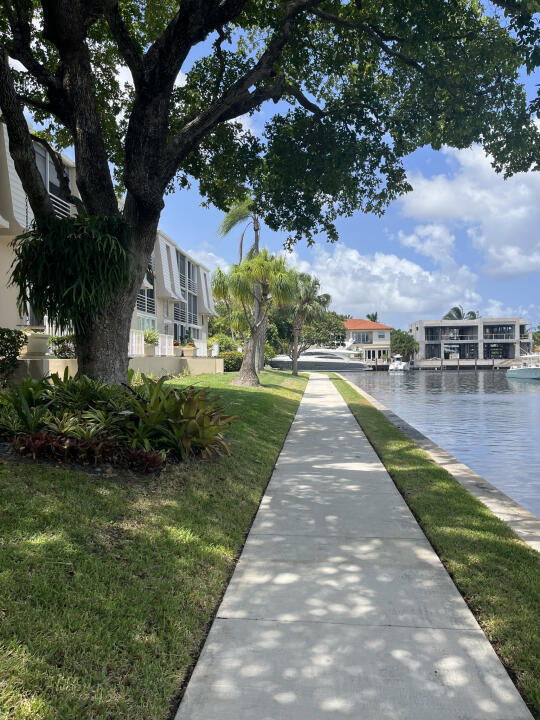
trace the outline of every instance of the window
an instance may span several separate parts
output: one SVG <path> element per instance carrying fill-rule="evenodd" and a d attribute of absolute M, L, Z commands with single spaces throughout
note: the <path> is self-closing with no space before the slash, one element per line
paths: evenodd
<path fill-rule="evenodd" d="M 179 273 L 180 273 L 181 284 L 185 286 L 186 266 L 186 259 L 184 255 L 178 251 L 176 251 L 176 255 Z"/>
<path fill-rule="evenodd" d="M 149 329 L 156 329 L 156 319 L 154 318 L 138 314 L 137 317 L 137 330 L 141 330 L 143 331 Z"/>
<path fill-rule="evenodd" d="M 353 332 L 353 338 L 354 342 L 360 344 L 372 344 L 372 332 Z"/>
<path fill-rule="evenodd" d="M 384 340 L 386 336 L 384 332 L 380 333 L 378 333 L 378 339 L 382 339 Z"/>

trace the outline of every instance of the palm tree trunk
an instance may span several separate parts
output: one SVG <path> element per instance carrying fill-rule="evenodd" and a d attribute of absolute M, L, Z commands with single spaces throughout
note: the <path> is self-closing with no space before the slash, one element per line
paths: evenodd
<path fill-rule="evenodd" d="M 292 357 L 292 375 L 297 377 L 298 373 L 298 367 L 299 345 L 299 328 L 293 326 L 293 334 Z"/>
<path fill-rule="evenodd" d="M 255 331 L 246 341 L 244 347 L 244 356 L 241 368 L 231 384 L 237 386 L 256 386 L 260 385 L 257 373 L 256 366 L 257 349 L 259 333 Z"/>

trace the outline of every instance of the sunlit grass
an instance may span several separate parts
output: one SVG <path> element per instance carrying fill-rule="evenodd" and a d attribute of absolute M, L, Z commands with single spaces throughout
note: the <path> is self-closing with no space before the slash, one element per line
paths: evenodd
<path fill-rule="evenodd" d="M 210 386 L 220 393 L 238 418 L 228 436 L 232 455 L 215 461 L 193 462 L 167 470 L 160 478 L 134 481 L 121 476 L 103 477 L 40 465 L 5 462 L 0 464 L 0 719 L 8 720 L 167 720 L 191 663 L 196 658 L 210 620 L 222 594 L 305 388 L 306 380 L 277 372 L 262 372 L 263 388 L 230 388 L 231 375 L 185 378 L 177 382 Z"/>
<path fill-rule="evenodd" d="M 438 554 L 536 717 L 540 716 L 540 556 L 520 539 L 482 503 L 467 491 L 445 470 L 437 465 L 417 446 L 343 380 L 334 378 L 336 385 Z"/>

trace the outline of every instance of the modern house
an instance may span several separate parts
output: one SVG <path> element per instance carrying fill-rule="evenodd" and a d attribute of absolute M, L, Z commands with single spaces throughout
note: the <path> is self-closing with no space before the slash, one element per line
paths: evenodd
<path fill-rule="evenodd" d="M 174 241 L 162 232 L 158 231 L 152 261 L 152 271 L 148 273 L 139 292 L 132 320 L 129 351 L 132 356 L 144 355 L 144 330 L 148 328 L 156 329 L 160 334 L 159 355 L 173 355 L 173 342 L 189 335 L 193 338 L 199 356 L 207 356 L 208 317 L 215 313 L 211 290 L 209 270 L 178 247 Z M 47 319 L 33 317 L 31 308 L 21 317 L 16 306 L 16 289 L 9 286 L 9 277 L 14 256 L 11 245 L 13 239 L 31 226 L 33 215 L 8 149 L 8 138 L 6 126 L 0 123 L 0 274 L 2 278 L 0 286 L 0 327 L 20 328 L 26 326 L 35 327 L 47 324 Z M 58 178 L 52 160 L 43 146 L 35 142 L 36 162 L 52 200 L 57 217 L 65 217 L 75 214 L 75 207 L 61 199 Z M 75 179 L 75 165 L 67 156 L 61 155 L 62 161 L 72 194 L 78 195 Z"/>
<path fill-rule="evenodd" d="M 454 364 L 480 366 L 505 366 L 520 355 L 532 352 L 533 342 L 532 331 L 527 329 L 528 322 L 521 318 L 478 318 L 474 320 L 455 320 L 417 321 L 409 325 L 409 331 L 419 344 L 419 349 L 415 356 L 415 366 L 428 367 L 441 365 L 450 366 Z"/>
<path fill-rule="evenodd" d="M 358 352 L 366 361 L 377 365 L 386 363 L 390 357 L 390 333 L 393 327 L 364 319 L 348 319 L 344 321 L 346 333 L 345 342 L 345 348 Z"/>

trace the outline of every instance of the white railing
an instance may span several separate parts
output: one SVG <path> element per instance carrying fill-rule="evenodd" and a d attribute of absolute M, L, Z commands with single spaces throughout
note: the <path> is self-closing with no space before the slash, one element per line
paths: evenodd
<path fill-rule="evenodd" d="M 184 303 L 175 303 L 174 310 L 174 320 L 177 322 L 186 322 L 187 315 L 186 308 Z"/>
<path fill-rule="evenodd" d="M 56 217 L 61 218 L 71 217 L 71 205 L 62 199 L 50 193 L 50 197 Z"/>
<path fill-rule="evenodd" d="M 144 332 L 140 330 L 136 330 L 132 329 L 130 331 L 128 351 L 129 356 L 144 356 Z"/>
<path fill-rule="evenodd" d="M 196 313 L 188 312 L 187 315 L 187 320 L 188 324 L 194 325 L 198 325 L 198 316 Z"/>
<path fill-rule="evenodd" d="M 173 336 L 171 335 L 159 334 L 158 354 L 161 356 L 174 356 L 174 351 Z"/>
<path fill-rule="evenodd" d="M 191 293 L 197 294 L 198 290 L 198 286 L 197 282 L 189 278 L 187 280 L 187 287 L 188 291 L 193 292 Z"/>
<path fill-rule="evenodd" d="M 139 311 L 144 312 L 150 314 L 155 314 L 156 305 L 155 304 L 155 298 L 149 297 L 144 290 L 140 290 L 137 296 L 136 306 Z"/>
<path fill-rule="evenodd" d="M 515 333 L 484 333 L 483 340 L 515 340 Z"/>

